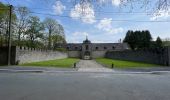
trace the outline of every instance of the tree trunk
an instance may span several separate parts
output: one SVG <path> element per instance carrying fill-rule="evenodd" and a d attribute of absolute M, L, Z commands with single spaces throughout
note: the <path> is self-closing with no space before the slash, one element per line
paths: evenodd
<path fill-rule="evenodd" d="M 48 45 L 48 49 L 51 49 L 51 29 L 49 29 L 49 40 Z"/>

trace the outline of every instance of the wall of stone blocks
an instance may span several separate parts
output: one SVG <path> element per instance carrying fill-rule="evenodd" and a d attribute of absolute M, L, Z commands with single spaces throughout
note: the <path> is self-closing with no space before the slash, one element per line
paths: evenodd
<path fill-rule="evenodd" d="M 19 64 L 32 62 L 43 61 L 50 60 L 59 59 L 66 58 L 68 57 L 67 53 L 60 52 L 58 51 L 54 51 L 44 50 L 31 48 L 21 47 L 12 46 L 11 51 L 11 64 Z M 6 65 L 7 63 L 8 47 L 0 47 L 0 65 Z"/>
<path fill-rule="evenodd" d="M 100 58 L 105 57 L 106 51 L 92 51 L 92 58 Z"/>
<path fill-rule="evenodd" d="M 145 50 L 129 51 L 131 50 L 127 51 L 115 51 L 107 52 L 106 54 L 106 58 L 116 59 L 121 60 L 136 61 L 148 63 L 158 64 L 163 65 L 168 65 L 169 67 L 170 63 L 170 59 L 169 61 L 170 53 L 169 55 L 170 51 L 170 48 L 168 47 L 167 47 L 163 49 L 153 49 Z"/>
<path fill-rule="evenodd" d="M 17 48 L 16 53 L 16 62 L 20 63 L 18 64 L 33 62 L 44 61 L 49 60 L 60 59 L 69 57 L 67 55 L 67 53 L 60 52 L 58 51 L 44 50 L 36 49 L 24 48 L 20 49 L 22 48 Z"/>
<path fill-rule="evenodd" d="M 69 51 L 67 52 L 68 56 L 68 57 L 75 58 L 81 58 L 81 52 L 79 51 Z"/>

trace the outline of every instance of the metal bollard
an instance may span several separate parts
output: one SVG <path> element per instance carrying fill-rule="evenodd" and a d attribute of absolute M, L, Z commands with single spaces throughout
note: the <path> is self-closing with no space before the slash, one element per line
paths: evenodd
<path fill-rule="evenodd" d="M 76 63 L 74 63 L 74 68 L 76 68 Z"/>
<path fill-rule="evenodd" d="M 112 62 L 112 70 L 114 68 L 114 64 Z"/>

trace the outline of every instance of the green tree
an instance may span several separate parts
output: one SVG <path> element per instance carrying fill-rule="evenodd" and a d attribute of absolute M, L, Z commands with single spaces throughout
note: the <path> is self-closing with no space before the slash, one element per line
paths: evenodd
<path fill-rule="evenodd" d="M 163 43 L 160 37 L 157 37 L 156 43 L 156 47 L 160 47 L 159 48 L 163 46 Z"/>
<path fill-rule="evenodd" d="M 58 22 L 55 20 L 51 18 L 47 18 L 44 20 L 44 24 L 45 26 L 48 30 L 48 48 L 51 49 L 51 43 L 52 39 L 50 38 L 52 38 L 52 34 L 54 34 L 58 27 L 56 26 L 58 26 Z"/>
<path fill-rule="evenodd" d="M 52 38 L 53 49 L 54 49 L 56 44 L 58 43 L 65 44 L 66 42 L 65 38 L 62 37 L 64 36 L 58 35 L 53 35 Z"/>
<path fill-rule="evenodd" d="M 124 42 L 128 43 L 133 50 L 136 49 L 140 49 L 149 48 L 151 43 L 152 38 L 150 33 L 147 29 L 146 31 L 136 31 L 132 32 L 134 31 L 129 31 L 127 32 L 123 42 Z"/>
<path fill-rule="evenodd" d="M 8 33 L 9 35 L 8 31 L 9 27 L 8 22 L 9 24 L 9 6 L 0 2 L 0 9 L 1 7 L 0 14 L 0 37 L 1 45 L 7 45 Z M 11 30 L 12 28 L 11 32 L 12 34 L 11 33 L 12 39 L 13 41 L 13 38 L 15 31 L 16 18 L 16 14 L 12 11 L 12 21 L 11 25 L 12 23 Z"/>
<path fill-rule="evenodd" d="M 39 18 L 36 16 L 30 16 L 28 22 L 28 30 L 26 32 L 27 38 L 28 38 L 30 42 L 30 46 L 33 47 L 35 47 L 35 41 L 39 41 L 43 38 L 43 34 L 44 28 L 43 23 L 41 23 Z"/>

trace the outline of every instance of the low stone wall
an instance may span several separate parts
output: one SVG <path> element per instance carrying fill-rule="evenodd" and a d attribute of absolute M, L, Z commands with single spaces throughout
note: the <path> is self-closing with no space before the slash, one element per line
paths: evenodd
<path fill-rule="evenodd" d="M 106 51 L 93 51 L 92 54 L 92 58 L 100 58 L 105 57 Z"/>
<path fill-rule="evenodd" d="M 168 65 L 169 67 L 170 63 L 170 47 L 167 47 L 163 49 L 153 49 L 145 50 L 129 51 L 111 51 L 106 53 L 106 58 L 108 58 L 122 60 L 136 61 L 148 63 L 158 64 L 163 65 Z"/>
<path fill-rule="evenodd" d="M 32 62 L 43 61 L 50 60 L 59 59 L 66 58 L 68 57 L 67 53 L 65 53 L 57 51 L 53 51 L 38 49 L 31 48 L 21 47 L 17 47 L 13 46 L 11 50 L 11 64 L 19 64 Z M 8 48 L 6 47 L 2 47 L 2 49 L 0 51 L 0 64 L 7 64 L 7 58 L 8 52 L 7 54 Z"/>
<path fill-rule="evenodd" d="M 81 52 L 79 51 L 68 51 L 68 57 L 75 58 L 81 58 Z"/>

